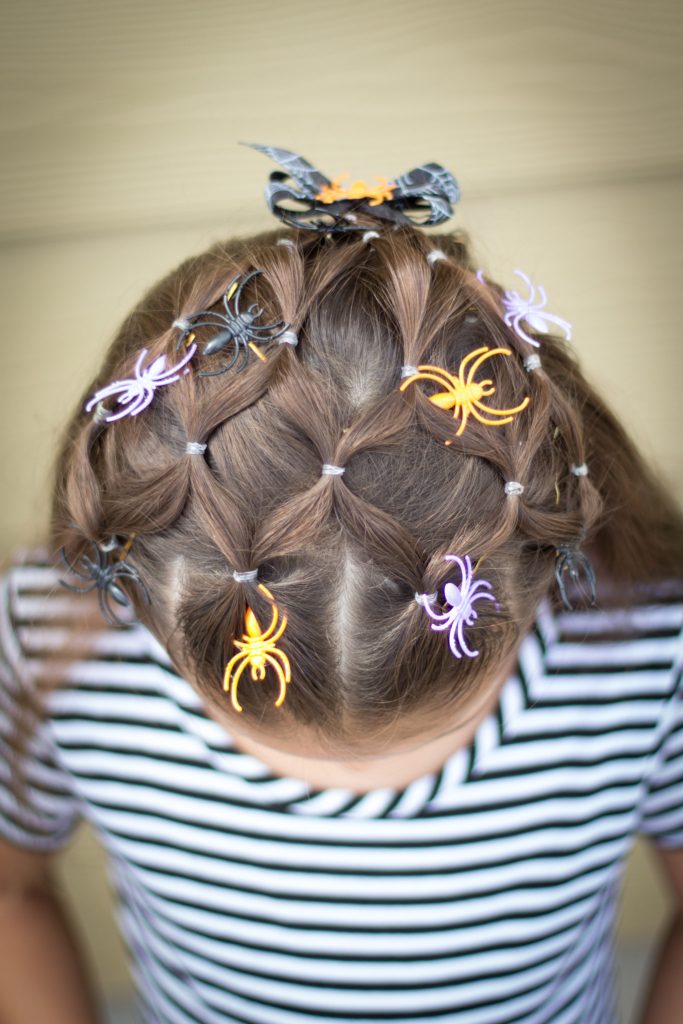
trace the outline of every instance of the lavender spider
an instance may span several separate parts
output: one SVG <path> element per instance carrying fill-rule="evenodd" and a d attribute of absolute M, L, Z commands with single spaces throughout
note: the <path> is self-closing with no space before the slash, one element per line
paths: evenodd
<path fill-rule="evenodd" d="M 546 334 L 549 330 L 549 324 L 555 324 L 564 334 L 567 341 L 571 341 L 571 323 L 555 315 L 543 311 L 547 301 L 546 293 L 542 286 L 538 286 L 539 298 L 536 297 L 536 289 L 527 275 L 517 268 L 514 272 L 524 279 L 529 291 L 529 296 L 524 300 L 517 291 L 509 290 L 505 291 L 502 301 L 505 308 L 504 320 L 507 325 L 511 327 L 519 337 L 533 346 L 540 347 L 540 343 L 528 335 L 520 325 L 524 319 L 537 333 Z M 486 284 L 482 271 L 478 270 L 476 275 L 481 284 Z"/>
<path fill-rule="evenodd" d="M 193 343 L 179 363 L 166 369 L 166 355 L 162 354 L 152 361 L 150 365 L 143 369 L 143 363 L 148 351 L 144 349 L 140 352 L 135 367 L 133 378 L 116 381 L 99 390 L 88 402 L 84 408 L 88 412 L 101 401 L 118 394 L 117 403 L 126 406 L 122 411 L 104 417 L 105 422 L 113 422 L 128 415 L 135 416 L 145 409 L 151 402 L 156 389 L 179 380 L 180 376 L 189 372 L 187 365 L 195 353 L 197 347 Z"/>
<path fill-rule="evenodd" d="M 434 631 L 449 630 L 449 646 L 453 655 L 459 659 L 464 655 L 471 658 L 478 656 L 479 650 L 474 651 L 469 648 L 464 636 L 464 627 L 473 625 L 478 616 L 473 604 L 478 600 L 484 599 L 494 601 L 498 609 L 498 604 L 494 595 L 490 592 L 491 584 L 484 580 L 473 581 L 473 571 L 470 557 L 465 555 L 463 559 L 455 555 L 446 555 L 445 560 L 455 562 L 460 570 L 461 578 L 459 586 L 451 582 L 447 582 L 444 587 L 445 602 L 452 607 L 443 613 L 434 612 L 428 600 L 421 602 L 427 613 L 433 621 L 431 627 Z"/>
<path fill-rule="evenodd" d="M 571 612 L 574 608 L 566 587 L 566 576 L 568 576 L 575 589 L 581 596 L 585 598 L 585 591 L 581 583 L 581 572 L 585 577 L 591 606 L 596 606 L 596 579 L 594 571 L 588 557 L 580 551 L 576 544 L 569 544 L 556 547 L 555 576 L 564 607 Z"/>
<path fill-rule="evenodd" d="M 247 364 L 250 349 L 262 360 L 266 361 L 254 342 L 263 343 L 276 339 L 291 326 L 282 320 L 264 325 L 255 322 L 264 310 L 253 302 L 244 313 L 240 308 L 242 293 L 247 283 L 264 272 L 257 270 L 247 275 L 240 284 L 240 274 L 233 278 L 223 296 L 224 313 L 208 310 L 192 314 L 176 322 L 181 330 L 178 348 L 186 338 L 193 339 L 195 329 L 203 327 L 220 327 L 217 334 L 203 345 L 202 356 L 209 356 L 222 351 L 232 344 L 232 352 L 229 360 L 218 369 L 211 371 L 199 371 L 199 376 L 213 376 L 227 372 L 239 361 L 238 372 Z"/>
<path fill-rule="evenodd" d="M 124 608 L 131 607 L 131 600 L 124 590 L 114 581 L 118 579 L 129 579 L 139 586 L 145 605 L 150 603 L 149 594 L 136 569 L 120 559 L 110 563 L 109 558 L 111 552 L 117 548 L 122 550 L 115 537 L 106 545 L 97 545 L 94 541 L 90 542 L 95 557 L 91 558 L 84 552 L 75 564 L 71 563 L 67 559 L 64 547 L 60 551 L 60 557 L 69 571 L 89 585 L 70 584 L 63 580 L 58 581 L 67 589 L 77 593 L 88 593 L 97 588 L 99 607 L 105 619 L 113 626 L 125 626 L 129 623 L 118 618 L 111 604 L 112 601 Z"/>

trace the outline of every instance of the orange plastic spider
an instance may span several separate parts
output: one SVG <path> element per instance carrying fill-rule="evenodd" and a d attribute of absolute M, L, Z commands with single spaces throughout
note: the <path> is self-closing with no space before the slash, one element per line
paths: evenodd
<path fill-rule="evenodd" d="M 277 640 L 282 636 L 287 624 L 287 617 L 284 613 L 278 627 L 279 612 L 271 593 L 262 583 L 258 588 L 272 603 L 273 615 L 269 626 L 263 633 L 251 608 L 247 608 L 245 615 L 245 632 L 240 640 L 235 639 L 233 643 L 238 649 L 238 653 L 233 656 L 226 665 L 224 677 L 223 689 L 230 692 L 232 705 L 239 713 L 243 710 L 237 698 L 237 690 L 240 678 L 248 664 L 251 668 L 251 677 L 253 681 L 262 681 L 265 677 L 266 666 L 270 664 L 276 673 L 280 687 L 279 696 L 275 703 L 275 707 L 280 707 L 285 698 L 287 685 L 291 679 L 291 670 L 288 656 L 276 647 Z"/>
<path fill-rule="evenodd" d="M 473 381 L 474 375 L 483 362 L 497 354 L 510 355 L 510 350 L 503 348 L 490 349 L 486 345 L 473 351 L 462 360 L 457 377 L 442 368 L 429 365 L 421 365 L 417 367 L 418 372 L 404 380 L 399 387 L 401 391 L 415 381 L 421 379 L 434 381 L 447 389 L 430 396 L 428 400 L 445 410 L 453 408 L 453 418 L 462 418 L 455 436 L 462 435 L 470 415 L 484 425 L 502 425 L 512 421 L 513 415 L 524 409 L 529 403 L 528 395 L 517 407 L 509 409 L 495 409 L 488 406 L 480 400 L 484 397 L 489 397 L 495 393 L 495 386 L 491 380 Z M 488 419 L 481 415 L 480 411 L 500 418 L 501 419 Z"/>
<path fill-rule="evenodd" d="M 375 187 L 362 180 L 353 181 L 350 186 L 342 187 L 341 182 L 350 175 L 346 174 L 335 178 L 329 185 L 325 185 L 315 197 L 323 202 L 328 204 L 343 199 L 351 199 L 370 198 L 369 206 L 379 205 L 385 201 L 393 198 L 392 193 L 396 189 L 396 185 L 390 182 L 384 177 L 376 175 L 378 183 Z"/>

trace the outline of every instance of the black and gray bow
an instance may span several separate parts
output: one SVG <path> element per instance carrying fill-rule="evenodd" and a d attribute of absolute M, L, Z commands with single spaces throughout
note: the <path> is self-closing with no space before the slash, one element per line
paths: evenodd
<path fill-rule="evenodd" d="M 375 205 L 370 205 L 370 197 L 342 198 L 329 202 L 323 202 L 319 195 L 332 187 L 333 182 L 299 155 L 284 149 L 260 144 L 240 143 L 265 153 L 286 171 L 273 171 L 265 188 L 265 196 L 271 212 L 291 227 L 302 228 L 325 233 L 343 233 L 367 230 L 367 224 L 357 225 L 354 214 L 363 213 L 395 225 L 429 226 L 442 223 L 453 215 L 452 205 L 459 200 L 460 190 L 454 176 L 440 165 L 435 163 L 424 164 L 390 181 L 390 198 L 384 198 Z M 285 204 L 292 201 L 304 204 L 308 208 L 301 210 L 291 209 Z"/>

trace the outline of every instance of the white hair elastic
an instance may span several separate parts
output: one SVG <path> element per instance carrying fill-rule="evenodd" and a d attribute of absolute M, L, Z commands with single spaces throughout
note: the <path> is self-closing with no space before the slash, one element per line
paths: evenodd
<path fill-rule="evenodd" d="M 321 475 L 339 476 L 343 475 L 345 471 L 345 467 L 341 467 L 331 464 L 323 464 L 321 470 Z"/>
<path fill-rule="evenodd" d="M 183 318 L 179 318 L 173 321 L 172 327 L 178 329 L 184 334 L 190 330 L 192 325 L 189 320 Z"/>
<path fill-rule="evenodd" d="M 524 486 L 520 482 L 514 481 L 507 481 L 504 488 L 506 496 L 517 496 L 521 495 L 524 491 Z"/>
<path fill-rule="evenodd" d="M 292 250 L 296 250 L 296 244 L 290 239 L 280 239 L 275 243 L 278 245 L 282 245 L 290 247 Z"/>
<path fill-rule="evenodd" d="M 440 249 L 434 249 L 426 257 L 428 262 L 433 266 L 434 263 L 440 260 L 448 260 L 448 256 Z"/>
<path fill-rule="evenodd" d="M 405 365 L 401 367 L 401 380 L 415 375 L 418 373 L 418 368 L 415 366 L 409 365 Z"/>
<path fill-rule="evenodd" d="M 579 477 L 587 476 L 589 471 L 586 463 L 585 462 L 580 465 L 571 465 L 571 473 L 576 476 Z"/>
<path fill-rule="evenodd" d="M 110 411 L 105 407 L 103 400 L 97 403 L 92 419 L 94 423 L 97 424 L 103 422 L 108 415 Z"/>
<path fill-rule="evenodd" d="M 438 593 L 436 592 L 429 594 L 415 592 L 414 597 L 415 601 L 422 607 L 428 607 L 437 602 L 438 598 Z"/>
<path fill-rule="evenodd" d="M 256 581 L 258 574 L 258 569 L 253 569 L 243 572 L 233 571 L 232 575 L 236 582 L 241 583 L 248 583 Z"/>
<path fill-rule="evenodd" d="M 365 232 L 362 236 L 362 240 L 365 244 L 374 238 L 379 238 L 380 236 L 379 232 L 372 230 L 370 230 Z"/>
<path fill-rule="evenodd" d="M 541 368 L 541 360 L 539 354 L 533 353 L 524 358 L 524 367 L 530 372 L 537 369 Z"/>
<path fill-rule="evenodd" d="M 207 444 L 195 441 L 187 441 L 185 449 L 185 453 L 192 455 L 203 455 L 207 448 Z"/>
<path fill-rule="evenodd" d="M 278 341 L 279 344 L 287 344 L 296 347 L 299 340 L 297 334 L 292 330 L 286 330 L 279 336 Z"/>

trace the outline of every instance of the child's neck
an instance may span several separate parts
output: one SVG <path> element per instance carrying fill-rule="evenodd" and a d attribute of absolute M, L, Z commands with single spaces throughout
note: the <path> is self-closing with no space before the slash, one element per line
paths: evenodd
<path fill-rule="evenodd" d="M 501 689 L 513 670 L 516 660 L 516 653 L 485 696 L 474 700 L 457 715 L 453 729 L 447 732 L 441 729 L 435 738 L 422 737 L 396 745 L 396 749 L 364 760 L 360 757 L 348 759 L 317 757 L 315 748 L 297 748 L 292 744 L 271 745 L 269 736 L 262 741 L 252 732 L 234 727 L 232 718 L 228 719 L 217 711 L 208 711 L 229 733 L 236 748 L 259 759 L 276 775 L 301 779 L 317 790 L 336 788 L 348 789 L 359 795 L 372 790 L 388 787 L 402 789 L 415 780 L 439 769 L 459 749 L 469 745 L 482 721 L 496 708 Z"/>

